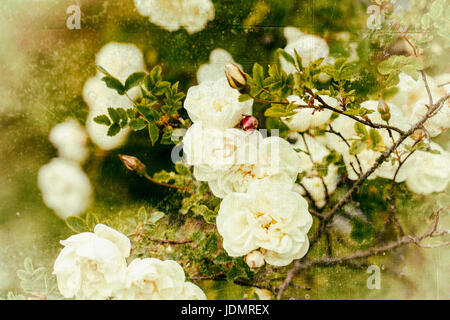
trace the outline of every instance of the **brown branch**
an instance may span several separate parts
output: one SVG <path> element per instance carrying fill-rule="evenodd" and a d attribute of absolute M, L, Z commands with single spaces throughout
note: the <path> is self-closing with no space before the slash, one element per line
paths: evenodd
<path fill-rule="evenodd" d="M 343 207 L 350 199 L 353 194 L 372 173 L 376 170 L 405 139 L 414 133 L 417 129 L 421 128 L 426 121 L 435 114 L 435 113 L 450 96 L 448 93 L 447 95 L 438 100 L 434 105 L 430 107 L 425 115 L 407 131 L 400 135 L 400 137 L 386 150 L 379 156 L 371 168 L 363 174 L 361 176 L 346 193 L 337 204 L 335 204 L 329 212 L 325 213 L 317 232 L 310 240 L 310 244 L 311 248 L 315 244 L 326 229 L 329 222 L 335 213 Z M 361 256 L 361 251 L 349 256 L 338 258 L 326 258 L 317 260 L 313 264 L 324 263 L 339 263 L 346 260 L 364 257 L 367 256 L 364 254 L 372 255 L 383 251 L 390 250 L 397 247 L 397 246 L 411 243 L 411 238 L 404 237 L 397 242 L 391 243 L 380 248 L 373 248 L 367 251 Z M 282 297 L 283 292 L 292 281 L 295 274 L 299 270 L 306 264 L 297 259 L 292 267 L 288 272 L 285 280 L 279 288 L 278 299 Z M 431 235 L 425 234 L 426 238 Z M 418 239 L 419 243 L 423 238 Z M 308 264 L 312 266 L 310 261 Z M 430 233 L 433 234 L 436 230 Z"/>
<path fill-rule="evenodd" d="M 421 246 L 425 248 L 431 248 L 444 246 L 450 244 L 450 242 L 443 243 L 436 245 L 421 245 L 421 241 L 427 238 L 433 237 L 437 232 L 440 235 L 447 234 L 449 230 L 442 230 L 438 231 L 437 229 L 439 221 L 439 216 L 441 209 L 439 209 L 436 213 L 434 221 L 431 227 L 426 232 L 421 235 L 415 236 L 411 235 L 405 236 L 398 240 L 390 242 L 380 247 L 373 248 L 363 251 L 359 251 L 349 255 L 338 257 L 329 257 L 319 258 L 315 260 L 305 260 L 307 261 L 297 260 L 294 265 L 288 272 L 284 282 L 279 287 L 277 295 L 277 299 L 281 299 L 285 290 L 292 281 L 296 273 L 300 270 L 308 269 L 317 266 L 326 266 L 343 264 L 349 261 L 353 263 L 362 259 L 381 254 L 409 244 L 413 244 Z"/>
<path fill-rule="evenodd" d="M 192 243 L 192 240 L 172 240 L 162 239 L 152 238 L 151 237 L 147 238 L 149 241 L 156 242 L 163 244 L 172 244 L 176 245 L 179 244 L 183 244 Z"/>

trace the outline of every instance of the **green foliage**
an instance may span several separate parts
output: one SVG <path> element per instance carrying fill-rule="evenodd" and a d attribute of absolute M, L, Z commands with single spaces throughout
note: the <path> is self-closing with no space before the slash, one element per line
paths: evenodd
<path fill-rule="evenodd" d="M 106 75 L 102 79 L 109 88 L 116 90 L 119 94 L 124 95 L 131 89 L 136 87 L 140 88 L 141 97 L 133 102 L 134 106 L 130 109 L 125 109 L 121 107 L 112 107 L 108 108 L 108 115 L 103 114 L 95 117 L 94 121 L 99 124 L 108 126 L 108 136 L 115 136 L 123 129 L 128 127 L 135 131 L 140 131 L 147 128 L 149 139 L 153 147 L 159 139 L 162 133 L 161 144 L 172 144 L 171 135 L 175 128 L 185 128 L 190 122 L 182 120 L 178 111 L 182 106 L 181 100 L 185 97 L 184 93 L 178 91 L 178 82 L 172 84 L 162 79 L 162 68 L 156 65 L 149 74 L 142 72 L 137 72 L 130 75 L 123 84 L 104 69 L 100 67 L 97 69 Z"/>

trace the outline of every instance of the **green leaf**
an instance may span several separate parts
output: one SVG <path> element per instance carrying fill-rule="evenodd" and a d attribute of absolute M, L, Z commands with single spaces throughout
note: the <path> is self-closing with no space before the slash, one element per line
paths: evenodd
<path fill-rule="evenodd" d="M 109 107 L 107 110 L 110 117 L 113 123 L 119 123 L 121 119 L 119 112 L 116 109 Z"/>
<path fill-rule="evenodd" d="M 98 217 L 94 214 L 89 212 L 89 214 L 88 212 L 85 219 L 86 223 L 86 227 L 87 226 L 89 230 L 93 231 L 94 227 L 99 223 Z"/>
<path fill-rule="evenodd" d="M 302 58 L 301 57 L 298 53 L 296 49 L 294 49 L 294 53 L 295 59 L 297 66 L 300 69 L 298 70 L 303 70 Z"/>
<path fill-rule="evenodd" d="M 182 162 L 177 162 L 175 165 L 175 171 L 179 174 L 185 176 L 191 176 L 191 172 L 187 166 Z"/>
<path fill-rule="evenodd" d="M 88 230 L 87 226 L 84 220 L 81 218 L 77 216 L 71 216 L 66 219 L 66 224 L 70 229 L 76 233 L 80 233 L 84 232 Z"/>
<path fill-rule="evenodd" d="M 359 140 L 355 140 L 354 142 L 353 140 L 351 147 L 350 146 L 349 153 L 352 155 L 356 155 L 363 151 L 366 147 L 366 145 L 363 141 Z"/>
<path fill-rule="evenodd" d="M 137 131 L 144 129 L 147 125 L 147 123 L 144 119 L 140 118 L 136 119 L 134 119 L 129 122 L 129 126 L 130 126 L 132 130 Z"/>
<path fill-rule="evenodd" d="M 135 108 L 139 111 L 138 112 L 142 114 L 146 120 L 152 122 L 152 121 L 156 121 L 160 119 L 160 114 L 155 110 L 150 107 L 142 105 L 139 105 Z"/>
<path fill-rule="evenodd" d="M 264 74 L 264 70 L 262 66 L 257 63 L 255 63 L 253 67 L 253 79 L 255 83 L 258 87 L 263 87 Z"/>
<path fill-rule="evenodd" d="M 165 216 L 165 213 L 160 211 L 155 211 L 157 212 L 153 212 L 150 217 L 148 221 L 153 224 L 160 220 L 161 219 Z"/>
<path fill-rule="evenodd" d="M 159 137 L 159 130 L 157 126 L 154 122 L 149 122 L 148 126 L 149 136 L 150 139 L 151 141 L 153 147 L 157 141 Z"/>
<path fill-rule="evenodd" d="M 162 70 L 160 66 L 158 65 L 159 66 L 155 66 L 150 73 L 150 77 L 154 85 L 155 84 L 161 80 L 161 74 Z"/>
<path fill-rule="evenodd" d="M 283 49 L 279 48 L 276 52 L 286 60 L 286 61 L 294 66 L 296 66 L 295 63 L 295 61 L 293 57 Z"/>
<path fill-rule="evenodd" d="M 192 208 L 191 209 L 194 214 L 203 216 L 203 217 L 207 223 L 214 224 L 215 224 L 216 220 L 216 215 L 214 211 L 210 210 L 207 206 L 202 204 L 202 205 L 195 206 Z"/>
<path fill-rule="evenodd" d="M 94 122 L 96 122 L 96 123 L 105 125 L 109 126 L 111 123 L 110 118 L 109 120 L 108 116 L 104 115 L 100 115 L 93 118 Z"/>
<path fill-rule="evenodd" d="M 239 102 L 244 102 L 249 100 L 252 98 L 247 94 L 241 94 L 238 99 Z"/>
<path fill-rule="evenodd" d="M 364 124 L 363 124 L 359 122 L 355 122 L 354 127 L 354 129 L 357 135 L 362 138 L 366 138 L 368 135 L 367 131 Z"/>
<path fill-rule="evenodd" d="M 109 136 L 113 136 L 117 135 L 120 131 L 121 128 L 119 124 L 117 123 L 115 123 L 111 125 L 108 130 L 107 135 Z"/>
<path fill-rule="evenodd" d="M 379 149 L 377 148 L 382 142 L 382 138 L 380 134 L 377 129 L 372 128 L 369 130 L 369 134 L 371 141 L 371 148 L 374 149 Z"/>
<path fill-rule="evenodd" d="M 107 87 L 115 90 L 120 95 L 124 95 L 126 90 L 125 89 L 124 85 L 117 79 L 111 76 L 106 76 L 101 79 L 103 81 L 104 81 Z"/>
<path fill-rule="evenodd" d="M 136 72 L 132 74 L 126 79 L 125 86 L 125 90 L 127 91 L 134 87 L 138 86 L 143 80 L 145 78 L 146 74 L 145 72 Z"/>

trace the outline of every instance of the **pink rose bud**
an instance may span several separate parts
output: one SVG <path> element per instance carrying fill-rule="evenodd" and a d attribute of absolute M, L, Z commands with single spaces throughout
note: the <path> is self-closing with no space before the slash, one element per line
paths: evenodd
<path fill-rule="evenodd" d="M 245 115 L 241 122 L 241 126 L 244 131 L 252 131 L 257 129 L 258 125 L 258 120 L 253 116 L 249 115 Z"/>

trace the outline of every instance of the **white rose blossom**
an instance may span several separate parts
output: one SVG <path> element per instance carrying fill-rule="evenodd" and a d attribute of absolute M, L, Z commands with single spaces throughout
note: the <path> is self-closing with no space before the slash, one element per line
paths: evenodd
<path fill-rule="evenodd" d="M 296 141 L 293 147 L 298 153 L 301 160 L 302 170 L 306 175 L 300 180 L 301 186 L 299 190 L 302 195 L 309 194 L 319 209 L 326 205 L 326 197 L 327 191 L 329 195 L 335 192 L 339 181 L 338 168 L 336 165 L 332 164 L 328 165 L 327 170 L 327 175 L 321 178 L 315 167 L 316 164 L 323 164 L 324 160 L 330 153 L 330 152 L 320 140 L 307 134 L 303 134 L 303 138 L 297 133 L 295 137 Z"/>
<path fill-rule="evenodd" d="M 108 88 L 101 79 L 104 75 L 99 70 L 96 76 L 87 80 L 83 89 L 83 98 L 90 108 L 86 125 L 87 131 L 91 139 L 96 145 L 105 150 L 113 149 L 122 145 L 126 140 L 129 129 L 122 129 L 116 136 L 107 136 L 108 127 L 97 123 L 93 120 L 97 115 L 106 114 L 109 107 L 129 109 L 133 107 L 133 103 L 124 95 L 119 95 L 115 90 Z M 130 44 L 111 42 L 104 46 L 99 52 L 96 57 L 96 64 L 102 67 L 114 76 L 124 83 L 128 76 L 135 72 L 140 72 L 145 70 L 145 66 L 142 52 L 134 45 Z M 139 88 L 133 88 L 128 92 L 128 96 L 134 99 L 139 95 Z"/>
<path fill-rule="evenodd" d="M 43 196 L 44 203 L 50 208 L 54 210 L 60 218 L 65 219 L 69 216 L 82 214 L 88 207 L 90 203 L 92 195 L 92 189 L 89 179 L 80 167 L 78 163 L 62 158 L 53 158 L 50 162 L 39 169 L 38 178 L 38 184 Z"/>
<path fill-rule="evenodd" d="M 158 259 L 152 258 L 141 259 L 137 258 L 130 263 L 127 270 L 127 278 L 125 287 L 116 293 L 116 298 L 123 300 L 205 300 L 206 296 L 200 288 L 194 284 L 185 281 L 185 275 L 183 269 L 177 262 L 170 260 L 162 261 Z"/>
<path fill-rule="evenodd" d="M 426 195 L 436 192 L 441 192 L 445 190 L 447 185 L 450 180 L 450 153 L 442 148 L 437 143 L 431 142 L 431 149 L 439 152 L 438 154 L 419 150 L 414 153 L 408 161 L 411 161 L 412 168 L 414 168 L 406 180 L 406 184 L 410 190 L 416 193 Z"/>
<path fill-rule="evenodd" d="M 199 31 L 205 28 L 207 22 L 214 19 L 214 7 L 211 0 L 133 0 L 139 13 L 144 16 L 148 16 L 151 22 L 162 27 L 171 32 L 183 27 L 191 34 Z"/>
<path fill-rule="evenodd" d="M 309 247 L 309 242 L 307 234 L 312 224 L 312 218 L 308 210 L 307 200 L 292 190 L 293 183 L 278 183 L 270 180 L 270 178 L 253 182 L 247 193 L 231 193 L 222 200 L 216 220 L 219 234 L 223 237 L 223 247 L 230 256 L 235 257 L 243 256 L 257 249 L 263 254 L 266 262 L 276 266 L 284 266 L 305 255 Z"/>
<path fill-rule="evenodd" d="M 206 81 L 196 86 L 189 88 L 184 103 L 184 107 L 187 111 L 190 118 L 194 123 L 201 122 L 204 127 L 220 129 L 231 128 L 238 125 L 243 115 L 251 115 L 253 100 L 248 100 L 244 102 L 239 102 L 239 92 L 229 86 L 225 76 L 220 79 L 215 81 Z"/>
<path fill-rule="evenodd" d="M 113 297 L 116 291 L 121 289 L 124 286 L 127 268 L 125 258 L 129 256 L 131 247 L 130 240 L 125 236 L 116 230 L 101 224 L 97 224 L 94 229 L 94 233 L 86 232 L 74 235 L 60 242 L 64 247 L 55 261 L 53 274 L 56 275 L 59 290 L 65 298 L 88 299 L 93 299 L 97 300 Z"/>
<path fill-rule="evenodd" d="M 224 77 L 224 72 L 226 65 L 235 63 L 230 53 L 226 50 L 219 48 L 215 48 L 210 54 L 209 62 L 200 66 L 197 72 L 197 79 L 199 84 L 206 81 L 216 81 Z M 240 65 L 237 66 L 241 67 Z"/>
<path fill-rule="evenodd" d="M 82 163 L 86 158 L 88 154 L 87 143 L 88 137 L 84 129 L 77 121 L 72 119 L 58 124 L 51 130 L 49 137 L 50 142 L 58 149 L 59 156 L 77 162 Z"/>
<path fill-rule="evenodd" d="M 292 130 L 300 132 L 304 132 L 311 128 L 318 127 L 328 122 L 332 114 L 332 111 L 327 109 L 318 110 L 311 108 L 297 108 L 294 115 L 289 117 L 283 117 L 282 119 L 285 124 Z M 336 108 L 339 106 L 339 102 L 335 99 L 331 97 L 323 95 L 321 97 L 325 102 L 331 106 Z M 307 104 L 299 97 L 297 96 L 290 96 L 286 99 L 291 103 L 294 103 L 298 105 L 303 105 Z M 316 99 L 314 103 L 317 106 L 321 105 Z"/>

